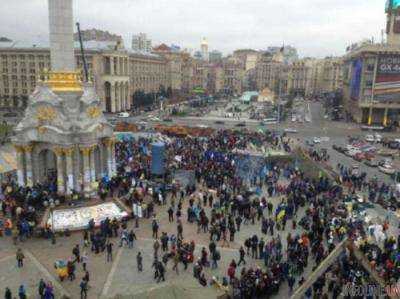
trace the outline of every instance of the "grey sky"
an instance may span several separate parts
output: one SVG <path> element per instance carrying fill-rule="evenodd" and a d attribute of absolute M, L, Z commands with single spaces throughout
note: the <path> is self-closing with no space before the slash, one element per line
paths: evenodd
<path fill-rule="evenodd" d="M 210 49 L 217 49 L 227 53 L 239 48 L 263 49 L 270 45 L 290 44 L 297 47 L 301 56 L 313 56 L 342 55 L 347 45 L 365 38 L 374 37 L 380 41 L 381 31 L 385 26 L 384 0 L 180 0 L 74 0 L 75 19 L 81 23 L 81 28 L 86 29 L 94 27 L 123 35 L 126 45 L 130 45 L 131 34 L 145 31 L 155 43 L 177 44 L 184 48 L 197 49 L 203 36 L 208 39 Z M 46 40 L 48 35 L 47 0 L 0 0 L 0 36 L 6 36 L 12 39 L 33 41 L 38 39 Z"/>

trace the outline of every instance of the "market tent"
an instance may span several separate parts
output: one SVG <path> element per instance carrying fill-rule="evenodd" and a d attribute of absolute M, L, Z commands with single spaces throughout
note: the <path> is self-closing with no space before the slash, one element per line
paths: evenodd
<path fill-rule="evenodd" d="M 245 91 L 240 99 L 243 103 L 250 103 L 250 102 L 253 98 L 257 98 L 259 94 L 258 92 L 254 91 L 247 91 L 246 93 Z"/>

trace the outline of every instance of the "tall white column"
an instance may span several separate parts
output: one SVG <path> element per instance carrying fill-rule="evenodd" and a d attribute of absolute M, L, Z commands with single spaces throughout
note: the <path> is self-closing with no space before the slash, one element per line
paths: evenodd
<path fill-rule="evenodd" d="M 114 57 L 110 57 L 110 75 L 114 75 Z"/>
<path fill-rule="evenodd" d="M 116 112 L 116 105 L 115 88 L 115 83 L 111 83 L 111 94 L 110 92 L 111 98 L 111 112 L 114 113 Z"/>
<path fill-rule="evenodd" d="M 122 84 L 120 85 L 121 95 L 121 109 L 122 111 L 126 111 L 125 102 L 125 87 L 124 85 L 126 84 Z"/>
<path fill-rule="evenodd" d="M 31 145 L 26 145 L 28 146 L 24 146 L 25 155 L 26 163 L 26 186 L 31 187 L 33 186 L 33 161 L 32 156 L 33 146 Z"/>
<path fill-rule="evenodd" d="M 113 149 L 113 140 L 110 138 L 108 138 L 104 140 L 105 147 L 107 155 L 106 154 L 107 160 L 107 174 L 109 178 L 113 177 L 115 172 L 114 173 L 114 168 Z"/>
<path fill-rule="evenodd" d="M 112 157 L 111 155 L 112 163 L 112 170 L 113 176 L 116 175 L 117 171 L 116 161 L 115 150 L 115 141 L 113 138 L 111 146 L 111 153 Z"/>
<path fill-rule="evenodd" d="M 71 194 L 73 189 L 74 189 L 73 172 L 73 165 L 72 156 L 74 152 L 74 150 L 71 146 L 71 148 L 64 149 L 65 156 L 66 160 L 66 194 L 69 195 Z"/>
<path fill-rule="evenodd" d="M 96 180 L 96 173 L 95 156 L 95 147 L 92 147 L 90 153 L 90 169 L 91 179 L 91 183 L 94 183 Z"/>
<path fill-rule="evenodd" d="M 19 146 L 15 146 L 15 147 L 17 154 L 17 175 L 18 185 L 21 186 L 25 186 L 26 178 L 26 174 L 24 164 L 24 159 L 25 153 L 23 147 Z"/>
<path fill-rule="evenodd" d="M 83 189 L 85 192 L 89 192 L 91 189 L 91 182 L 90 163 L 90 159 L 89 157 L 91 148 L 89 147 L 82 147 L 84 148 L 80 148 L 83 158 Z"/>
<path fill-rule="evenodd" d="M 107 172 L 107 167 L 105 161 L 107 160 L 106 153 L 106 149 L 104 145 L 103 144 L 99 144 L 100 160 L 100 174 L 101 178 L 103 178 Z"/>
<path fill-rule="evenodd" d="M 57 193 L 61 195 L 65 193 L 65 186 L 64 173 L 63 156 L 64 152 L 62 148 L 55 148 L 54 150 L 56 155 L 57 161 Z"/>

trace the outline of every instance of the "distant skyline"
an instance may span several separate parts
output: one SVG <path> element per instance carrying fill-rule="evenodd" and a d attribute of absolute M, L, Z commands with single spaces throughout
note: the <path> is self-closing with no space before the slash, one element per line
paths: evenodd
<path fill-rule="evenodd" d="M 385 0 L 299 0 L 293 1 L 271 0 L 119 0 L 74 0 L 74 20 L 81 22 L 81 30 L 94 28 L 121 35 L 124 39 L 126 47 L 130 47 L 132 35 L 141 32 L 146 33 L 155 45 L 162 43 L 179 45 L 182 49 L 187 48 L 198 50 L 203 37 L 207 38 L 210 51 L 217 50 L 227 54 L 232 53 L 235 49 L 248 48 L 258 50 L 265 49 L 269 46 L 290 45 L 296 47 L 301 57 L 309 56 L 318 57 L 343 55 L 347 46 L 360 40 L 373 38 L 379 42 L 381 38 L 381 30 L 385 28 L 386 17 L 384 12 Z M 0 35 L 15 40 L 38 41 L 48 40 L 48 23 L 47 0 L 19 0 L 3 1 L 0 12 Z"/>

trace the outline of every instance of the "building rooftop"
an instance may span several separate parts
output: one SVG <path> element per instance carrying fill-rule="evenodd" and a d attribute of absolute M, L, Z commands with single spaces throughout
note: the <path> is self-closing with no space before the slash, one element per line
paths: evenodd
<path fill-rule="evenodd" d="M 8 41 L 4 42 L 0 42 L 0 48 L 5 49 L 3 48 L 9 49 L 7 48 L 14 49 L 49 49 L 50 47 L 49 41 L 37 41 L 33 42 L 27 41 Z M 83 41 L 84 48 L 88 50 L 114 50 L 117 45 L 117 41 L 98 41 L 93 40 L 89 41 Z M 75 49 L 81 48 L 79 42 L 75 41 L 74 44 Z M 118 49 L 123 50 L 123 47 Z"/>
<path fill-rule="evenodd" d="M 379 43 L 365 43 L 354 48 L 345 54 L 344 58 L 346 59 L 350 59 L 358 56 L 362 53 L 368 52 L 373 53 L 394 53 L 399 54 L 400 52 L 400 46 L 396 45 L 392 45 Z"/>
<path fill-rule="evenodd" d="M 124 51 L 130 55 L 135 55 L 143 57 L 160 58 L 160 56 L 156 54 L 150 52 L 134 50 L 130 49 L 126 49 L 122 46 L 116 41 L 101 41 L 91 40 L 89 41 L 84 41 L 83 44 L 85 50 L 92 51 Z M 38 41 L 34 42 L 26 41 L 0 41 L 0 49 L 30 50 L 34 49 L 43 50 L 49 50 L 50 46 L 48 41 Z M 80 50 L 80 46 L 79 42 L 75 41 L 74 46 L 76 50 Z"/>

